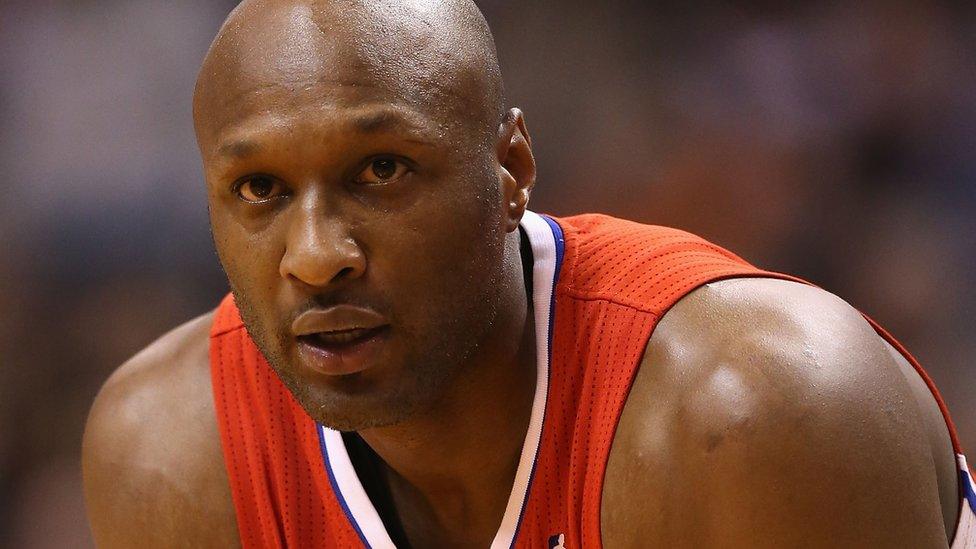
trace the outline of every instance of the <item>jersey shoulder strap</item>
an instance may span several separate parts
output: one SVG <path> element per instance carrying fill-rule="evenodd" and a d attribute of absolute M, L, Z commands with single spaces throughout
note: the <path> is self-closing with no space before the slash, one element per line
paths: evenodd
<path fill-rule="evenodd" d="M 341 503 L 335 496 L 323 457 L 319 429 L 284 386 L 247 333 L 232 295 L 228 295 L 218 308 L 211 333 L 210 360 L 213 393 L 225 464 L 231 488 L 242 547 L 253 548 L 359 546 L 360 537 L 347 519 Z"/>

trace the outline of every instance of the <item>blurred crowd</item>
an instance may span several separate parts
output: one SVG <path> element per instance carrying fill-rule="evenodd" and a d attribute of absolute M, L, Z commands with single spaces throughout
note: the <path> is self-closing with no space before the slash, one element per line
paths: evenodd
<path fill-rule="evenodd" d="M 883 324 L 915 353 L 944 392 L 965 445 L 976 450 L 976 289 L 976 8 L 959 3 L 914 1 L 661 3 L 634 1 L 483 0 L 479 2 L 495 32 L 509 101 L 525 110 L 540 171 L 532 209 L 562 215 L 592 210 L 693 231 L 766 268 L 793 273 L 837 293 Z M 192 132 L 190 104 L 196 69 L 232 1 L 14 0 L 0 3 L 0 161 L 3 177 L 0 208 L 0 547 L 90 547 L 81 493 L 79 451 L 86 412 L 100 385 L 115 367 L 168 329 L 215 306 L 226 287 L 209 238 L 202 174 Z"/>

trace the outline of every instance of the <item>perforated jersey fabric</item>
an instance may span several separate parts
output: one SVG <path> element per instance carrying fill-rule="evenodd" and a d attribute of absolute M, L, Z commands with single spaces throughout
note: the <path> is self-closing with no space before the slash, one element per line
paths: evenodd
<path fill-rule="evenodd" d="M 537 397 L 510 504 L 492 547 L 600 548 L 600 507 L 605 471 L 616 426 L 648 341 L 658 321 L 677 301 L 702 284 L 731 277 L 772 277 L 803 282 L 791 276 L 757 269 L 732 253 L 688 233 L 674 229 L 645 225 L 594 214 L 563 218 L 545 217 L 529 212 L 523 222 L 535 256 L 535 281 L 550 283 L 534 290 L 538 324 L 543 324 Z M 385 547 L 393 545 L 361 487 L 338 434 L 314 422 L 287 391 L 249 337 L 231 295 L 224 298 L 217 312 L 211 335 L 211 370 L 217 416 L 242 544 L 246 547 Z M 936 389 L 915 360 L 892 337 L 875 325 L 881 335 L 902 352 L 925 379 L 943 410 L 960 463 L 962 496 L 972 494 L 971 479 L 951 422 Z M 964 503 L 955 548 L 976 547 L 976 495 Z"/>

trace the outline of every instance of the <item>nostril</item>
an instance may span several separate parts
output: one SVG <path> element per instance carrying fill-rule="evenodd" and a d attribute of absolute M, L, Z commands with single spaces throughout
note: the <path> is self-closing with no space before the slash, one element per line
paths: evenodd
<path fill-rule="evenodd" d="M 353 273 L 354 269 L 351 267 L 345 267 L 338 272 L 333 278 L 333 281 L 339 281 L 344 279 L 348 277 Z"/>

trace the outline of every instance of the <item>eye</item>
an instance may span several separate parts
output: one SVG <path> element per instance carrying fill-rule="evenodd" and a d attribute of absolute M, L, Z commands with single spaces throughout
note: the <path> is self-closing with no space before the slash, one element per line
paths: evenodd
<path fill-rule="evenodd" d="M 409 172 L 409 167 L 402 162 L 390 157 L 385 157 L 372 160 L 368 166 L 354 179 L 357 183 L 369 185 L 385 184 L 401 178 Z"/>
<path fill-rule="evenodd" d="M 271 178 L 266 176 L 253 176 L 239 182 L 234 190 L 240 199 L 246 202 L 253 203 L 263 203 L 282 195 L 283 193 L 283 185 Z"/>

